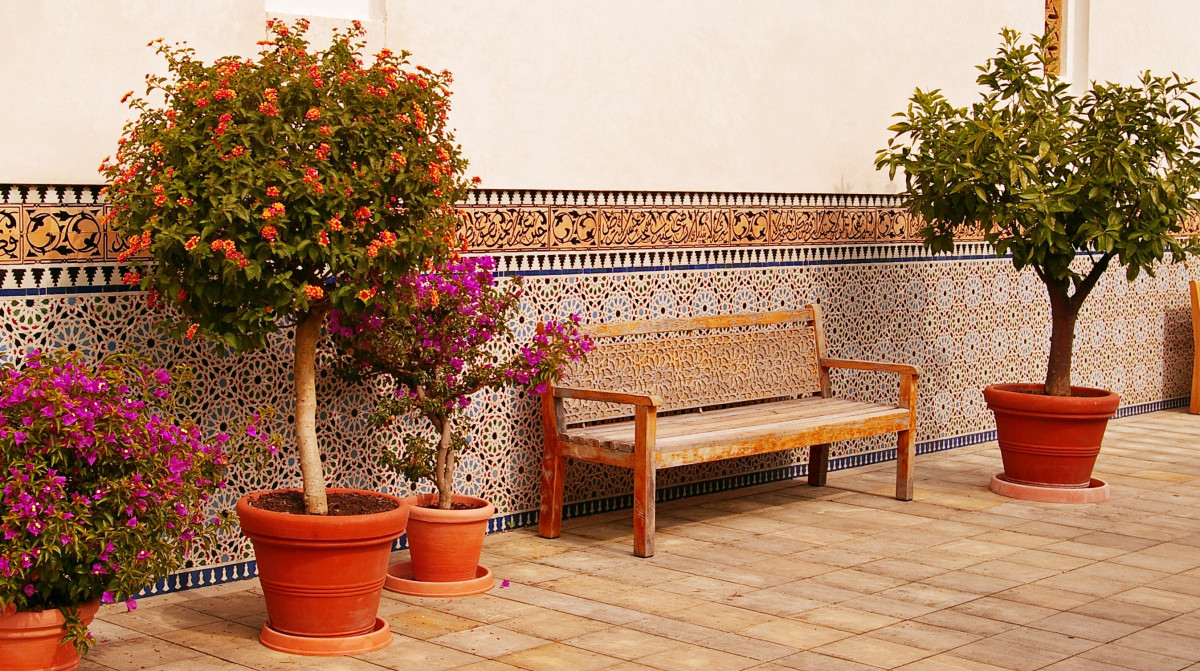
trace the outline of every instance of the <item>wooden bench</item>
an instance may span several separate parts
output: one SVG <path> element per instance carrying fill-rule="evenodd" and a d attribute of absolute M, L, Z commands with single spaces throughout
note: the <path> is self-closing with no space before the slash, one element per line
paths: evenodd
<path fill-rule="evenodd" d="M 809 485 L 825 485 L 831 442 L 890 433 L 898 434 L 896 499 L 912 500 L 918 368 L 908 365 L 827 358 L 820 309 L 810 305 L 803 310 L 606 324 L 587 329 L 597 344 L 586 361 L 569 367 L 563 381 L 575 386 L 550 387 L 542 396 L 544 442 L 539 533 L 547 539 L 560 536 L 566 459 L 578 459 L 633 469 L 634 488 L 634 555 L 645 558 L 654 554 L 656 469 L 805 447 L 809 446 Z M 829 371 L 833 367 L 897 373 L 900 379 L 898 404 L 889 405 L 838 398 L 831 395 Z"/>

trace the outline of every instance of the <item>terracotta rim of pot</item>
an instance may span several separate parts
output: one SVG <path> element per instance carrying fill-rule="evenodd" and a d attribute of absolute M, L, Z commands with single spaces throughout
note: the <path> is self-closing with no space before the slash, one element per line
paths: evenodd
<path fill-rule="evenodd" d="M 17 611 L 14 605 L 10 605 L 0 611 L 0 617 L 13 618 L 9 621 L 23 621 L 31 626 L 39 626 L 56 623 L 60 625 L 64 624 L 65 620 L 61 612 L 55 607 L 31 611 Z M 81 619 L 86 623 L 92 620 L 100 607 L 100 599 L 94 599 L 77 606 Z"/>
<path fill-rule="evenodd" d="M 495 506 L 485 499 L 468 495 L 452 494 L 452 502 L 475 503 L 480 505 L 475 508 L 461 510 L 432 508 L 424 507 L 437 502 L 439 497 L 436 493 L 414 494 L 404 499 L 410 508 L 410 519 L 425 521 L 445 523 L 469 523 L 490 519 L 495 511 Z"/>
<path fill-rule="evenodd" d="M 1072 396 L 1051 396 L 1041 393 L 1046 385 L 1038 383 L 1011 383 L 989 385 L 982 390 L 989 407 L 997 405 L 1014 414 L 1046 415 L 1048 407 L 1053 409 L 1048 412 L 1056 414 L 1061 413 L 1088 418 L 1110 418 L 1120 405 L 1120 396 L 1114 392 L 1104 389 L 1076 386 L 1070 386 Z"/>
<path fill-rule="evenodd" d="M 303 492 L 297 488 L 284 488 L 250 493 L 240 498 L 235 506 L 242 530 L 248 535 L 275 540 L 285 540 L 291 538 L 357 541 L 372 543 L 387 537 L 398 538 L 409 516 L 406 500 L 386 493 L 348 488 L 327 488 L 328 494 L 343 493 L 365 494 L 391 500 L 397 503 L 397 507 L 391 510 L 360 515 L 330 516 L 292 514 L 266 510 L 250 505 L 250 501 L 267 494 L 279 492 Z M 400 532 L 378 531 L 381 524 L 387 529 L 398 527 Z M 314 535 L 313 529 L 320 530 Z M 394 524 L 387 523 L 394 519 Z"/>

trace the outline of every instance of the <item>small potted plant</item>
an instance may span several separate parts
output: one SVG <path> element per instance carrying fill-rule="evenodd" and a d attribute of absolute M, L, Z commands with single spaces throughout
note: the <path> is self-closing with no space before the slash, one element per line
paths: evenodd
<path fill-rule="evenodd" d="M 385 449 L 380 462 L 413 481 L 431 479 L 436 492 L 409 496 L 411 511 L 407 533 L 412 564 L 393 567 L 389 587 L 406 593 L 446 596 L 484 591 L 492 586 L 490 574 L 478 564 L 487 523 L 496 508 L 485 499 L 454 493 L 454 473 L 463 451 L 471 447 L 470 424 L 465 412 L 473 394 L 484 389 L 497 390 L 514 384 L 531 387 L 535 394 L 560 377 L 563 366 L 582 357 L 592 347 L 589 339 L 577 329 L 578 317 L 541 324 L 529 343 L 520 343 L 511 326 L 521 294 L 519 278 L 498 286 L 490 257 L 453 259 L 428 273 L 409 273 L 393 289 L 401 309 L 394 313 L 377 313 L 354 323 L 336 312 L 333 330 L 343 353 L 343 374 L 353 377 L 384 377 L 395 390 L 385 396 L 371 419 L 376 426 L 386 426 L 407 415 L 421 418 L 425 430 L 405 435 L 400 450 Z"/>
<path fill-rule="evenodd" d="M 904 170 L 907 189 L 902 198 L 910 212 L 924 220 L 921 236 L 933 252 L 950 252 L 956 231 L 979 229 L 998 255 L 1010 255 L 1015 269 L 1032 268 L 1048 289 L 1051 315 L 1049 359 L 1044 384 L 996 384 L 983 392 L 995 416 L 1005 473 L 992 483 L 996 491 L 1021 492 L 1003 486 L 1003 480 L 1035 489 L 1055 488 L 1080 489 L 1098 485 L 1090 476 L 1107 421 L 1118 407 L 1119 397 L 1111 391 L 1071 386 L 1071 367 L 1075 328 L 1082 306 L 1110 265 L 1122 265 L 1130 282 L 1162 261 L 1178 262 L 1200 250 L 1196 239 L 1181 240 L 1183 219 L 1194 211 L 1200 180 L 1200 110 L 1189 79 L 1143 75 L 1139 85 L 1098 84 L 1076 98 L 1054 73 L 1045 38 L 1023 42 L 1017 32 L 1005 28 L 997 55 L 978 68 L 982 96 L 969 108 L 954 108 L 940 92 L 917 90 L 891 130 L 896 134 L 876 159 L 877 169 Z"/>
<path fill-rule="evenodd" d="M 396 295 L 378 288 L 447 250 L 458 218 L 453 205 L 466 196 L 465 162 L 446 125 L 451 75 L 408 66 L 407 54 L 384 50 L 364 64 L 361 25 L 335 35 L 327 49 L 312 51 L 305 38 L 306 20 L 291 26 L 268 21 L 269 36 L 256 60 L 229 56 L 205 65 L 188 48 L 161 46 L 171 77 L 147 77 L 147 92 L 162 100 L 162 107 L 134 98 L 135 120 L 126 126 L 115 161 L 105 163 L 111 226 L 129 243 L 124 257 L 138 266 L 125 277 L 178 317 L 178 332 L 188 339 L 205 338 L 222 350 L 242 351 L 265 346 L 270 335 L 283 331 L 294 337 L 295 441 L 304 488 L 250 494 L 236 506 L 243 531 L 253 541 L 269 617 L 260 640 L 270 647 L 305 654 L 353 654 L 389 643 L 387 623 L 375 617 L 391 543 L 403 533 L 408 511 L 400 499 L 376 491 L 327 489 L 316 431 L 315 367 L 323 326 L 331 309 L 350 315 L 396 305 Z"/>
<path fill-rule="evenodd" d="M 74 669 L 93 641 L 87 629 L 100 604 L 123 601 L 130 610 L 136 606 L 132 596 L 180 566 L 191 548 L 209 539 L 222 520 L 208 510 L 209 496 L 223 484 L 229 436 L 206 442 L 195 425 L 179 419 L 177 402 L 189 372 L 181 369 L 175 377 L 130 354 L 111 355 L 95 366 L 86 364 L 78 353 L 40 353 L 34 350 L 17 363 L 0 363 L 0 536 L 0 652 L 4 669 Z M 268 436 L 249 430 L 266 443 Z M 249 438 L 243 426 L 239 438 Z"/>

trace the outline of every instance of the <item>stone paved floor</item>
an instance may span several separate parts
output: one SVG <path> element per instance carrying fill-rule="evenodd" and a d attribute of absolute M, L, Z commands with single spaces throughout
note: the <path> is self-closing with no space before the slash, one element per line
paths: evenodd
<path fill-rule="evenodd" d="M 1200 417 L 1170 410 L 1111 423 L 1096 474 L 1112 483 L 1111 501 L 1092 505 L 1031 504 L 999 498 L 985 487 L 1000 465 L 994 443 L 918 457 L 917 501 L 904 503 L 891 499 L 892 463 L 832 473 L 827 488 L 814 489 L 794 480 L 660 505 L 657 555 L 650 559 L 632 558 L 630 511 L 572 520 L 562 538 L 545 541 L 526 529 L 488 537 L 484 562 L 510 584 L 480 596 L 450 600 L 385 597 L 381 612 L 391 623 L 395 642 L 382 651 L 353 658 L 304 658 L 275 653 L 255 643 L 265 613 L 255 580 L 145 599 L 134 613 L 117 606 L 103 610 L 93 630 L 101 642 L 83 663 L 83 670 L 187 669 L 510 669 L 812 670 L 958 670 L 1200 669 Z"/>

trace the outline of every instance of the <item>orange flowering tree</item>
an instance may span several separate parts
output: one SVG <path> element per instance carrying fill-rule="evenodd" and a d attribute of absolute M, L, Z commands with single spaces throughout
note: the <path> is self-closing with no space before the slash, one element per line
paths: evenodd
<path fill-rule="evenodd" d="M 362 60 L 362 27 L 337 33 L 326 50 L 309 50 L 306 20 L 289 26 L 275 20 L 267 23 L 271 36 L 256 59 L 226 57 L 205 65 L 186 47 L 157 46 L 168 63 L 169 77 L 147 76 L 146 96 L 129 102 L 138 115 L 125 127 L 115 159 L 106 159 L 100 170 L 108 181 L 109 225 L 129 244 L 124 256 L 134 267 L 124 280 L 148 292 L 150 301 L 177 316 L 178 335 L 208 338 L 223 350 L 240 351 L 264 346 L 272 332 L 295 327 L 295 432 L 309 514 L 325 514 L 325 485 L 315 428 L 315 358 L 322 327 L 331 309 L 350 315 L 395 308 L 397 292 L 380 290 L 393 279 L 443 256 L 451 244 L 458 219 L 453 204 L 466 196 L 465 161 L 446 124 L 451 75 L 408 65 L 408 54 L 383 50 L 368 65 Z"/>

